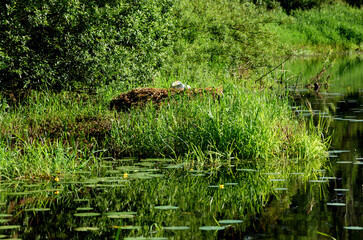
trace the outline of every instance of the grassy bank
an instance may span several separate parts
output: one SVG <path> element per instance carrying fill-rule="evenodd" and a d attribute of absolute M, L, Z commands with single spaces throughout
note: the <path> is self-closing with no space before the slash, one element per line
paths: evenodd
<path fill-rule="evenodd" d="M 233 161 L 241 162 L 248 161 L 261 162 L 270 161 L 307 162 L 313 159 L 324 158 L 326 148 L 320 137 L 320 132 L 313 128 L 309 130 L 303 122 L 294 118 L 286 96 L 277 96 L 275 92 L 269 90 L 257 91 L 249 91 L 229 81 L 224 87 L 224 95 L 218 100 L 208 96 L 182 97 L 169 103 L 166 102 L 157 108 L 150 104 L 143 108 L 136 108 L 126 112 L 117 112 L 109 109 L 110 94 L 104 93 L 94 96 L 81 95 L 74 93 L 51 94 L 42 92 L 34 92 L 29 96 L 28 101 L 20 106 L 7 108 L 4 100 L 1 111 L 0 165 L 2 177 L 28 177 L 53 174 L 58 171 L 72 172 L 97 167 L 103 157 L 124 157 L 128 156 L 145 157 L 161 157 L 174 158 L 200 165 L 219 165 Z"/>
<path fill-rule="evenodd" d="M 280 10 L 275 10 L 270 12 L 273 19 L 273 23 L 269 23 L 265 26 L 278 36 L 281 45 L 294 50 L 295 54 L 307 54 L 326 53 L 332 51 L 361 51 L 363 46 L 363 29 L 362 25 L 363 19 L 362 9 L 358 7 L 354 8 L 342 3 L 336 3 L 321 6 L 321 7 L 308 10 L 298 10 L 292 11 L 289 15 Z"/>
<path fill-rule="evenodd" d="M 312 127 L 308 129 L 303 121 L 295 119 L 289 106 L 284 83 L 284 76 L 277 73 L 273 76 L 266 74 L 276 69 L 282 60 L 277 60 L 274 56 L 287 54 L 287 48 L 279 48 L 277 39 L 266 27 L 267 14 L 280 14 L 282 19 L 291 18 L 281 13 L 270 13 L 248 1 L 243 2 L 231 0 L 213 1 L 181 1 L 157 0 L 134 6 L 132 1 L 90 4 L 86 1 L 69 1 L 69 8 L 62 8 L 60 1 L 35 5 L 30 1 L 27 8 L 14 4 L 6 8 L 0 8 L 2 17 L 12 21 L 2 21 L 9 34 L 1 36 L 0 57 L 2 62 L 0 72 L 2 94 L 0 100 L 0 171 L 3 178 L 47 176 L 58 171 L 72 172 L 97 167 L 104 157 L 169 157 L 202 165 L 221 164 L 234 160 L 260 162 L 270 161 L 295 163 L 299 160 L 307 164 L 313 159 L 324 160 L 326 146 L 321 138 L 321 131 Z M 150 105 L 124 112 L 118 112 L 108 109 L 112 98 L 133 88 L 146 86 L 166 88 L 175 80 L 180 80 L 192 86 L 201 88 L 223 85 L 224 93 L 220 99 L 214 99 L 209 96 L 183 97 L 157 107 Z M 38 39 L 43 34 L 45 38 Z"/>

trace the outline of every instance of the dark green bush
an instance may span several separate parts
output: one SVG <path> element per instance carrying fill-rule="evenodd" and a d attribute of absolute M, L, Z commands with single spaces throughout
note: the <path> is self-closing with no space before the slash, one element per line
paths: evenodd
<path fill-rule="evenodd" d="M 121 1 L 111 0 L 55 0 L 51 1 L 41 0 L 4 0 L 0 6 L 0 26 L 1 30 L 0 41 L 0 89 L 37 88 L 47 86 L 54 89 L 74 88 L 80 85 L 95 86 L 115 80 L 127 83 L 130 82 L 145 81 L 152 78 L 153 73 L 162 63 L 164 47 L 169 44 L 173 25 L 171 14 L 172 0 L 125 0 Z"/>
<path fill-rule="evenodd" d="M 363 5 L 363 0 L 345 0 L 347 3 L 353 6 L 358 6 L 359 7 Z"/>
<path fill-rule="evenodd" d="M 260 5 L 264 6 L 268 8 L 276 8 L 280 5 L 283 9 L 285 9 L 287 13 L 289 13 L 293 10 L 299 9 L 304 10 L 310 9 L 312 8 L 321 6 L 323 4 L 330 3 L 334 1 L 335 0 L 253 0 L 253 1 L 256 5 Z"/>

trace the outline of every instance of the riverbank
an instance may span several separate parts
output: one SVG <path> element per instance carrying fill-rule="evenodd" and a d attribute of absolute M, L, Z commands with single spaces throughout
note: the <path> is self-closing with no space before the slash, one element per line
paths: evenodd
<path fill-rule="evenodd" d="M 97 167 L 105 157 L 119 158 L 124 157 L 164 157 L 199 165 L 212 166 L 238 161 L 266 162 L 271 161 L 298 161 L 307 163 L 313 159 L 324 161 L 327 146 L 322 133 L 322 127 L 315 128 L 296 118 L 289 104 L 288 93 L 288 77 L 280 67 L 288 59 L 277 59 L 273 56 L 288 55 L 294 47 L 323 44 L 341 46 L 346 50 L 361 46 L 361 27 L 355 24 L 360 10 L 339 4 L 310 10 L 292 12 L 290 16 L 280 10 L 268 10 L 248 2 L 230 1 L 178 1 L 157 0 L 138 6 L 117 4 L 113 6 L 89 6 L 84 3 L 69 1 L 71 12 L 58 6 L 59 2 L 43 8 L 28 8 L 28 13 L 17 7 L 5 9 L 14 21 L 7 21 L 13 37 L 5 39 L 12 44 L 2 46 L 1 56 L 4 62 L 1 66 L 2 86 L 7 94 L 1 96 L 0 117 L 1 135 L 0 139 L 1 175 L 6 178 L 49 176 L 58 171 L 73 172 Z M 195 88 L 202 88 L 223 86 L 224 94 L 217 100 L 209 97 L 181 98 L 157 108 L 149 104 L 145 107 L 119 112 L 109 109 L 111 100 L 124 92 L 141 87 L 169 88 L 172 82 L 179 80 Z M 61 21 L 53 16 L 69 16 L 74 16 L 72 32 L 67 30 L 69 21 Z M 317 38 L 310 38 L 308 32 L 324 32 L 319 28 L 324 24 L 326 31 Z M 120 22 L 114 20 L 120 17 L 132 25 L 120 30 Z M 333 28 L 342 14 L 347 17 L 340 27 Z M 27 25 L 23 23 L 23 13 L 38 19 L 28 18 Z M 25 31 L 28 35 L 22 43 L 19 39 Z M 37 36 L 46 32 L 42 41 L 37 42 Z M 306 23 L 303 28 L 296 30 L 302 22 Z M 17 23 L 21 24 L 16 29 L 10 26 Z M 325 12 L 328 19 L 321 20 Z M 336 35 L 344 31 L 350 34 Z M 54 31 L 48 31 L 51 25 Z M 26 93 L 19 97 L 19 92 Z"/>
<path fill-rule="evenodd" d="M 318 8 L 314 8 L 309 10 L 295 10 L 288 14 L 280 9 L 273 10 L 268 13 L 273 20 L 266 24 L 266 28 L 278 36 L 278 40 L 281 46 L 290 49 L 297 55 L 312 55 L 322 53 L 342 52 L 355 53 L 362 51 L 363 47 L 363 30 L 362 26 L 363 18 L 362 9 L 358 7 L 350 7 L 347 3 L 337 3 L 324 5 Z"/>

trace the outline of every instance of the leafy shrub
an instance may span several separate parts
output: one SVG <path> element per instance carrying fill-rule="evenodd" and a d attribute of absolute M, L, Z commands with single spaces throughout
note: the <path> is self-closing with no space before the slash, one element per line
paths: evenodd
<path fill-rule="evenodd" d="M 263 26 L 265 24 L 264 9 L 256 7 L 253 3 L 245 1 L 231 0 L 223 0 L 219 1 L 207 0 L 180 0 L 175 7 L 175 11 L 177 15 L 176 28 L 178 36 L 177 40 L 171 47 L 169 56 L 173 56 L 165 67 L 166 75 L 177 76 L 182 80 L 196 82 L 200 79 L 210 78 L 215 79 L 217 76 L 212 72 L 219 68 L 222 72 L 238 68 L 251 69 L 255 70 L 267 65 L 271 62 L 271 55 L 277 55 L 277 50 L 273 35 L 264 29 Z M 283 54 L 280 48 L 278 54 Z"/>
<path fill-rule="evenodd" d="M 68 87 L 76 87 L 81 83 L 93 87 L 104 81 L 109 82 L 114 80 L 125 82 L 143 81 L 152 78 L 153 71 L 160 67 L 163 57 L 163 47 L 168 45 L 173 27 L 170 9 L 172 5 L 171 0 L 126 0 L 122 1 L 108 0 L 55 0 L 51 1 L 39 0 L 25 0 L 21 1 L 5 0 L 0 7 L 0 26 L 2 33 L 0 39 L 0 61 L 2 65 L 0 69 L 0 88 L 4 89 L 29 87 L 34 88 L 46 86 L 57 89 Z"/>

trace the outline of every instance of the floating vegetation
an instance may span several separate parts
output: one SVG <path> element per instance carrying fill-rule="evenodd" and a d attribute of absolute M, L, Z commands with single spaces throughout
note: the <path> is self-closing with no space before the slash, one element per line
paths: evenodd
<path fill-rule="evenodd" d="M 138 230 L 142 228 L 141 226 L 112 226 L 112 228 L 118 229 L 133 230 Z"/>
<path fill-rule="evenodd" d="M 228 186 L 235 186 L 239 184 L 237 183 L 226 183 L 223 185 Z"/>
<path fill-rule="evenodd" d="M 222 226 L 203 226 L 198 228 L 201 230 L 206 231 L 214 231 L 223 230 L 226 228 Z"/>
<path fill-rule="evenodd" d="M 285 179 L 269 179 L 269 181 L 276 182 L 284 182 L 287 180 Z"/>
<path fill-rule="evenodd" d="M 256 172 L 259 170 L 253 169 L 236 169 L 237 171 L 250 172 Z"/>
<path fill-rule="evenodd" d="M 164 230 L 188 230 L 191 228 L 187 226 L 169 226 L 167 227 L 163 227 Z"/>
<path fill-rule="evenodd" d="M 182 163 L 183 164 L 174 164 L 163 167 L 167 169 L 173 169 L 182 168 L 186 165 Z"/>
<path fill-rule="evenodd" d="M 158 237 L 128 237 L 124 238 L 124 240 L 168 240 L 168 238 Z"/>
<path fill-rule="evenodd" d="M 180 208 L 176 206 L 156 206 L 153 208 L 161 210 L 174 210 Z"/>
<path fill-rule="evenodd" d="M 335 180 L 338 178 L 334 177 L 319 177 L 320 180 Z"/>
<path fill-rule="evenodd" d="M 348 192 L 351 190 L 349 189 L 340 189 L 336 188 L 336 189 L 333 190 L 335 191 Z"/>
<path fill-rule="evenodd" d="M 310 183 L 327 183 L 330 181 L 326 180 L 309 180 Z"/>
<path fill-rule="evenodd" d="M 52 209 L 48 208 L 28 208 L 30 209 L 25 209 L 25 211 L 30 212 L 30 211 L 33 212 L 40 212 L 49 211 Z"/>
<path fill-rule="evenodd" d="M 3 225 L 5 226 L 0 226 L 0 230 L 7 230 L 21 228 L 21 226 L 19 225 Z"/>
<path fill-rule="evenodd" d="M 346 206 L 346 204 L 344 203 L 327 203 L 328 206 Z"/>
<path fill-rule="evenodd" d="M 304 173 L 300 172 L 296 172 L 294 173 L 290 173 L 290 175 L 304 175 Z"/>
<path fill-rule="evenodd" d="M 87 212 L 85 213 L 75 213 L 74 216 L 79 217 L 92 217 L 99 216 L 102 214 L 98 213 L 91 212 Z"/>
<path fill-rule="evenodd" d="M 197 177 L 202 177 L 207 175 L 202 173 L 201 173 L 199 174 L 190 174 L 190 176 Z"/>
<path fill-rule="evenodd" d="M 357 161 L 352 164 L 359 165 L 363 165 L 363 161 Z"/>
<path fill-rule="evenodd" d="M 349 150 L 331 150 L 327 152 L 330 154 L 335 154 L 344 153 L 348 153 L 351 151 Z"/>
<path fill-rule="evenodd" d="M 88 202 L 91 200 L 89 199 L 75 199 L 72 201 L 77 202 Z"/>
<path fill-rule="evenodd" d="M 363 227 L 357 226 L 344 226 L 344 229 L 351 230 L 363 230 Z"/>
<path fill-rule="evenodd" d="M 91 207 L 79 207 L 75 210 L 80 211 L 89 211 L 94 209 Z"/>
<path fill-rule="evenodd" d="M 119 219 L 134 218 L 135 216 L 136 215 L 127 214 L 107 214 L 106 216 L 109 218 L 121 218 Z"/>
<path fill-rule="evenodd" d="M 97 227 L 78 227 L 73 229 L 76 231 L 97 231 L 100 229 Z"/>
<path fill-rule="evenodd" d="M 243 220 L 221 220 L 219 221 L 218 222 L 218 223 L 223 224 L 234 224 L 243 223 Z"/>

